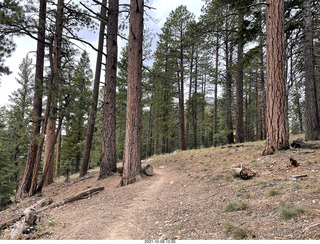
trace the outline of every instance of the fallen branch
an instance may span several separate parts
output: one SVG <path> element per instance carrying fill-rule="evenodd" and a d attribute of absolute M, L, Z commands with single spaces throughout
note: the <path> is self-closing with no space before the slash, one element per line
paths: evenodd
<path fill-rule="evenodd" d="M 307 177 L 307 174 L 304 174 L 300 175 L 293 175 L 288 178 L 294 180 L 295 180 L 299 178 Z"/>
<path fill-rule="evenodd" d="M 55 203 L 43 208 L 39 209 L 38 212 L 40 212 L 53 208 L 61 206 L 65 204 L 73 202 L 79 200 L 83 199 L 91 195 L 95 194 L 100 191 L 105 189 L 103 188 L 105 187 L 97 187 L 95 188 L 91 188 L 81 192 L 71 197 L 65 199 L 59 202 Z"/>
<path fill-rule="evenodd" d="M 320 223 L 315 223 L 317 224 L 314 224 L 310 226 L 309 226 L 306 228 L 299 234 L 298 239 L 300 239 L 302 234 L 308 230 L 309 229 L 313 227 L 319 226 L 320 224 Z"/>
<path fill-rule="evenodd" d="M 300 139 L 293 141 L 291 145 L 294 148 L 299 148 L 316 149 L 320 149 L 320 142 L 317 142 L 309 143 L 305 141 L 303 141 Z"/>
<path fill-rule="evenodd" d="M 292 152 L 302 154 L 302 153 L 305 154 L 311 153 L 315 153 L 315 150 L 308 151 L 296 149 L 291 149 Z"/>

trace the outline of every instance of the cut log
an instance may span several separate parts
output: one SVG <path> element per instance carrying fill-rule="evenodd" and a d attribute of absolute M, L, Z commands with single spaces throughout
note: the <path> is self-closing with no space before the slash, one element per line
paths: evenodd
<path fill-rule="evenodd" d="M 145 174 L 149 176 L 152 176 L 153 174 L 153 166 L 149 164 L 141 164 L 141 171 Z"/>
<path fill-rule="evenodd" d="M 141 164 L 141 172 L 145 174 L 145 175 L 152 176 L 153 174 L 153 166 L 149 164 Z M 117 171 L 121 176 L 123 172 L 123 167 L 121 166 L 120 165 L 117 169 Z"/>
<path fill-rule="evenodd" d="M 9 239 L 11 240 L 15 240 L 19 239 L 19 238 L 22 234 L 26 232 L 26 231 L 29 227 L 28 223 L 23 221 L 20 221 L 15 223 L 12 231 L 11 232 Z"/>
<path fill-rule="evenodd" d="M 299 148 L 316 149 L 320 149 L 320 143 L 319 141 L 310 143 L 306 142 L 308 141 L 303 141 L 300 139 L 293 141 L 293 144 L 292 142 L 291 147 L 295 148 Z"/>

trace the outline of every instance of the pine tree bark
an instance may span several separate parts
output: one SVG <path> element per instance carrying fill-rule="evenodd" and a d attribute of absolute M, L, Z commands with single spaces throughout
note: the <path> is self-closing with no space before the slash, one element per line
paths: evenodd
<path fill-rule="evenodd" d="M 179 99 L 179 121 L 180 141 L 180 148 L 181 150 L 185 150 L 187 149 L 186 147 L 185 128 L 185 121 L 184 102 L 184 62 L 183 47 L 181 43 L 180 58 L 180 68 L 181 76 L 177 78 L 181 79 L 180 80 Z"/>
<path fill-rule="evenodd" d="M 264 62 L 263 43 L 261 43 L 260 63 L 260 73 L 261 99 L 261 121 L 262 135 L 262 139 L 265 140 L 266 138 L 266 98 L 265 83 L 264 66 Z"/>
<path fill-rule="evenodd" d="M 213 121 L 213 146 L 216 147 L 217 145 L 216 135 L 217 133 L 217 106 L 218 82 L 218 78 L 219 54 L 219 36 L 217 33 L 216 40 L 216 47 L 215 66 L 215 72 L 214 91 L 214 102 Z"/>
<path fill-rule="evenodd" d="M 59 176 L 60 159 L 61 143 L 62 138 L 61 135 L 61 130 L 58 135 L 57 141 L 56 152 L 55 167 L 54 178 L 58 178 Z"/>
<path fill-rule="evenodd" d="M 86 175 L 88 170 L 90 156 L 91 150 L 94 131 L 94 128 L 97 110 L 98 100 L 99 94 L 99 90 L 101 71 L 102 64 L 103 48 L 104 42 L 105 26 L 105 22 L 101 20 L 100 25 L 98 45 L 98 50 L 96 64 L 94 83 L 93 92 L 93 103 L 91 108 L 88 121 L 88 125 L 86 133 L 86 138 L 83 155 L 81 165 L 79 177 L 82 177 Z M 100 15 L 102 19 L 106 19 L 106 8 L 107 1 L 103 0 L 101 4 L 101 10 Z"/>
<path fill-rule="evenodd" d="M 242 143 L 244 140 L 243 116 L 243 66 L 242 62 L 243 56 L 243 42 L 242 37 L 239 37 L 238 50 L 237 70 L 236 91 L 236 105 L 237 103 L 236 110 L 236 143 Z M 240 32 L 242 27 L 244 18 L 243 14 L 239 14 L 238 18 L 238 22 L 239 30 Z"/>
<path fill-rule="evenodd" d="M 53 65 L 52 74 L 50 78 L 50 90 L 48 95 L 46 112 L 46 116 L 45 120 L 48 121 L 42 133 L 41 144 L 39 144 L 37 154 L 36 166 L 34 170 L 32 181 L 29 193 L 29 196 L 32 196 L 36 193 L 37 189 L 38 176 L 42 150 L 44 139 L 44 133 L 47 132 L 46 143 L 46 147 L 44 159 L 44 170 L 41 181 L 45 182 L 44 181 L 47 176 L 50 167 L 54 168 L 53 167 L 54 163 L 54 148 L 56 141 L 56 136 L 57 136 L 55 132 L 56 128 L 56 122 L 55 118 L 56 114 L 56 100 L 53 88 L 56 84 L 58 79 L 59 79 L 61 66 L 62 41 L 63 19 L 64 0 L 59 0 L 57 6 L 56 27 L 54 41 L 54 50 Z M 51 111 L 52 117 L 49 116 Z"/>
<path fill-rule="evenodd" d="M 123 161 L 123 170 L 122 179 L 119 186 L 124 186 L 133 183 L 138 180 L 141 180 L 141 91 L 142 69 L 142 54 L 143 32 L 143 24 L 144 2 L 143 0 L 130 0 L 129 38 L 128 70 L 127 110 L 126 121 L 126 131 Z"/>
<path fill-rule="evenodd" d="M 116 163 L 116 104 L 116 87 L 117 65 L 117 56 L 118 48 L 117 44 L 118 24 L 119 4 L 119 0 L 109 0 L 107 31 L 107 47 L 106 70 L 106 81 L 104 89 L 104 111 L 103 132 L 103 136 L 102 159 L 100 168 L 99 179 L 103 179 L 115 172 L 117 168 Z"/>
<path fill-rule="evenodd" d="M 304 60 L 305 82 L 305 140 L 320 140 L 320 125 L 319 112 L 317 100 L 317 91 L 315 75 L 314 67 L 313 46 L 313 35 L 312 24 L 311 5 L 310 0 L 306 0 L 303 4 L 304 22 Z"/>
<path fill-rule="evenodd" d="M 193 67 L 194 51 L 194 47 L 192 47 L 191 57 L 190 62 L 190 75 L 189 90 L 188 99 L 189 103 L 191 102 L 192 88 L 193 72 Z M 187 115 L 186 132 L 186 146 L 188 149 L 189 139 L 189 133 L 190 121 L 190 117 L 188 116 Z"/>
<path fill-rule="evenodd" d="M 230 33 L 226 32 L 226 37 L 225 41 L 226 53 L 226 100 L 227 120 L 227 128 L 230 132 L 227 136 L 227 143 L 230 144 L 234 143 L 233 127 L 232 118 L 232 108 L 231 110 L 232 102 L 232 77 L 231 70 L 232 56 L 232 52 L 229 47 L 229 34 Z"/>
<path fill-rule="evenodd" d="M 21 198 L 23 194 L 28 193 L 30 189 L 31 183 L 38 145 L 38 135 L 40 134 L 41 122 L 42 108 L 43 86 L 43 72 L 44 68 L 45 46 L 45 34 L 46 16 L 46 12 L 47 0 L 39 0 L 40 4 L 39 13 L 39 22 L 37 48 L 36 64 L 35 79 L 34 94 L 33 107 L 33 123 L 32 121 L 33 128 L 32 135 L 32 139 L 29 146 L 28 155 L 27 161 L 23 177 L 18 191 L 17 196 Z"/>
<path fill-rule="evenodd" d="M 192 101 L 193 120 L 193 148 L 196 149 L 197 149 L 197 116 L 198 118 L 197 112 L 198 94 L 197 95 L 198 85 L 198 80 L 197 76 L 198 70 L 198 57 L 196 57 L 195 64 L 195 73 L 194 90 L 194 95 Z"/>
<path fill-rule="evenodd" d="M 275 150 L 285 149 L 289 149 L 289 131 L 288 127 L 287 104 L 285 69 L 285 52 L 284 29 L 284 4 L 283 0 L 267 0 L 267 38 L 266 36 L 267 51 L 267 123 L 266 121 L 267 129 L 266 146 L 263 155 L 268 155 L 273 154 Z"/>
<path fill-rule="evenodd" d="M 48 168 L 48 172 L 43 172 L 48 177 L 52 177 L 45 180 L 46 184 L 51 184 L 53 181 L 53 174 L 51 175 L 47 173 L 53 172 L 54 162 L 54 153 L 51 152 L 52 149 L 54 151 L 56 140 L 56 133 L 57 105 L 57 101 L 55 93 L 58 86 L 58 84 L 61 74 L 62 37 L 63 23 L 63 16 L 64 0 L 59 0 L 57 7 L 56 26 L 54 44 L 53 71 L 52 69 L 53 74 L 51 84 L 50 91 L 48 91 L 52 93 L 52 98 L 50 106 L 50 114 L 47 127 L 46 141 L 45 145 L 44 162 L 44 169 Z"/>

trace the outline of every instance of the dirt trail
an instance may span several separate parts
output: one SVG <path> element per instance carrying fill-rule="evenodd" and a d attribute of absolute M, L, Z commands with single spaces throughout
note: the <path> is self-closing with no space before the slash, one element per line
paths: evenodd
<path fill-rule="evenodd" d="M 116 175 L 102 181 L 98 181 L 95 179 L 91 179 L 90 186 L 106 186 L 105 190 L 89 199 L 86 199 L 54 209 L 44 214 L 44 221 L 54 220 L 56 224 L 49 235 L 45 236 L 45 239 L 96 239 L 121 240 L 142 239 L 141 233 L 143 233 L 147 227 L 158 221 L 154 217 L 161 204 L 161 195 L 166 192 L 176 176 L 174 172 L 165 167 L 154 167 L 154 174 L 152 177 L 144 176 L 142 181 L 120 188 L 115 187 L 120 181 L 120 176 Z M 145 234 L 145 239 L 149 236 Z"/>
<path fill-rule="evenodd" d="M 159 195 L 165 187 L 167 181 L 166 176 L 167 174 L 162 173 L 161 170 L 155 170 L 155 173 L 151 182 L 147 182 L 150 183 L 147 187 L 142 187 L 141 191 L 129 202 L 127 208 L 123 209 L 121 213 L 121 217 L 116 221 L 112 223 L 113 227 L 102 239 L 115 240 L 120 238 L 124 240 L 129 240 L 133 239 L 133 233 L 140 231 L 141 227 L 139 226 L 142 221 L 142 217 L 144 214 L 148 214 L 148 210 L 152 208 L 155 204 Z"/>

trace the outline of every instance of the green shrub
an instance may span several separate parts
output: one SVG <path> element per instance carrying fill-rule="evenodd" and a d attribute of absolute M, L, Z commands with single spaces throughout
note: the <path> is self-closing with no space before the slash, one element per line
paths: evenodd
<path fill-rule="evenodd" d="M 235 230 L 234 234 L 234 238 L 237 239 L 243 239 L 247 237 L 248 236 L 246 230 L 244 229 L 239 228 Z"/>
<path fill-rule="evenodd" d="M 247 204 L 244 202 L 240 200 L 241 201 L 233 202 L 229 202 L 229 203 L 224 210 L 224 212 L 230 212 L 243 210 L 247 208 Z"/>
<path fill-rule="evenodd" d="M 227 221 L 223 223 L 224 229 L 225 227 L 226 232 L 230 232 L 231 230 L 235 228 L 235 226 L 232 222 L 228 221 Z"/>
<path fill-rule="evenodd" d="M 271 187 L 268 191 L 268 196 L 274 196 L 279 194 L 279 193 L 276 189 L 272 188 Z"/>
<path fill-rule="evenodd" d="M 300 207 L 297 207 L 293 206 L 288 203 L 282 201 L 280 204 L 280 215 L 282 219 L 287 220 L 299 215 L 305 212 L 304 208 L 299 206 Z"/>

